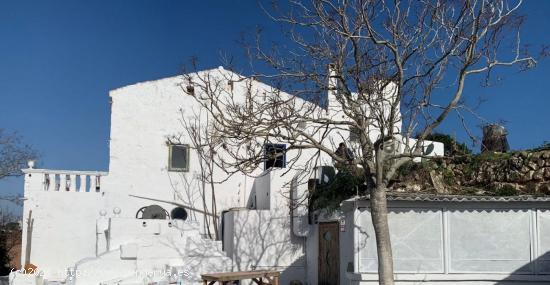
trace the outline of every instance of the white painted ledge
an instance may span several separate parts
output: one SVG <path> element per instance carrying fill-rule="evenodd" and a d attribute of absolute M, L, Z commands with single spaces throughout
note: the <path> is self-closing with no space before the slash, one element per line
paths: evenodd
<path fill-rule="evenodd" d="M 84 171 L 64 170 L 40 169 L 29 168 L 27 168 L 29 169 L 22 169 L 22 172 L 27 174 L 28 173 L 39 173 L 50 174 L 54 174 L 85 175 L 100 176 L 104 176 L 108 175 L 108 172 L 100 171 Z"/>
<path fill-rule="evenodd" d="M 395 274 L 394 281 L 540 281 L 550 281 L 550 275 L 533 275 L 527 274 L 523 275 L 517 274 L 497 274 L 491 273 L 491 274 L 451 273 L 449 274 Z M 351 281 L 374 281 L 378 280 L 378 275 L 374 273 L 349 273 L 348 271 L 347 276 Z"/>

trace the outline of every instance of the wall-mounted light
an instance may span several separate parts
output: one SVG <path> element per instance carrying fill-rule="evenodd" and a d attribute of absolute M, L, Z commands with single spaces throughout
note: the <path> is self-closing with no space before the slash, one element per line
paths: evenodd
<path fill-rule="evenodd" d="M 118 207 L 114 207 L 116 208 L 113 208 L 113 214 L 116 216 L 114 217 L 118 217 L 120 215 L 121 211 L 122 210 Z"/>

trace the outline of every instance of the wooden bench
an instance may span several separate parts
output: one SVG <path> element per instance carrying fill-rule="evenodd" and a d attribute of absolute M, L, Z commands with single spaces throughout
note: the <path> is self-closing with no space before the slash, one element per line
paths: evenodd
<path fill-rule="evenodd" d="M 236 272 L 216 273 L 202 274 L 201 276 L 204 285 L 212 285 L 216 283 L 226 285 L 234 284 L 238 284 L 238 281 L 250 279 L 259 285 L 279 285 L 280 272 L 276 271 L 262 270 L 257 271 L 248 271 Z"/>

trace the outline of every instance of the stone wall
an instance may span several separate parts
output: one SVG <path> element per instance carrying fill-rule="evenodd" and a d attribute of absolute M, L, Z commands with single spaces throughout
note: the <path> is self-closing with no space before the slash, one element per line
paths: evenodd
<path fill-rule="evenodd" d="M 501 195 L 502 196 L 527 194 L 532 195 L 550 195 L 550 150 L 543 150 L 539 151 L 522 151 L 507 153 L 485 153 L 477 155 L 435 159 L 417 164 L 407 164 L 400 169 L 395 180 L 391 186 L 391 190 L 401 192 L 413 192 L 417 191 L 447 194 Z"/>

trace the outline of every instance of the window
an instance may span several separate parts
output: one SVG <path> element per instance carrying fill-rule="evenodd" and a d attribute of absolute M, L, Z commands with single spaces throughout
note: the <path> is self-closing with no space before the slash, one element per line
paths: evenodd
<path fill-rule="evenodd" d="M 286 144 L 266 144 L 264 147 L 265 160 L 264 165 L 264 169 L 268 170 L 267 169 L 275 167 L 278 168 L 286 168 Z"/>
<path fill-rule="evenodd" d="M 170 214 L 171 219 L 176 220 L 174 219 L 187 220 L 188 216 L 188 214 L 186 210 L 182 207 L 177 207 L 173 209 Z"/>
<path fill-rule="evenodd" d="M 189 169 L 189 145 L 169 145 L 169 171 L 187 172 Z"/>

